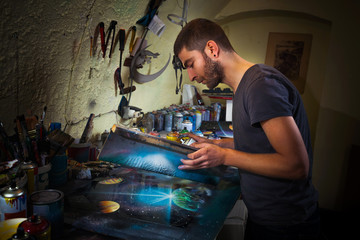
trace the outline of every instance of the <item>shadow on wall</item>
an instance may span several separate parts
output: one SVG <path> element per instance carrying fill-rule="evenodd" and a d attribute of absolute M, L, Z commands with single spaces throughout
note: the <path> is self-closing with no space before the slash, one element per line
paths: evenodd
<path fill-rule="evenodd" d="M 350 212 L 359 211 L 360 193 L 360 175 L 357 173 L 360 168 L 360 120 L 340 112 L 324 108 L 320 108 L 319 116 L 314 154 L 313 181 L 319 192 L 319 199 L 320 207 L 342 212 Z"/>

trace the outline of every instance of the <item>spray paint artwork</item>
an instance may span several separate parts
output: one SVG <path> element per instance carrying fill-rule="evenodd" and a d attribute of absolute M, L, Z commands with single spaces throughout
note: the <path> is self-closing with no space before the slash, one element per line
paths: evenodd
<path fill-rule="evenodd" d="M 181 157 L 185 157 L 180 146 L 174 146 L 175 151 L 168 147 L 157 150 L 155 145 L 144 147 L 146 143 L 136 141 L 132 144 L 130 139 L 124 140 L 116 137 L 117 141 L 107 141 L 100 156 L 108 160 L 112 159 L 122 166 L 113 170 L 108 178 L 100 178 L 92 180 L 79 180 L 73 184 L 72 193 L 67 195 L 67 206 L 65 206 L 65 216 L 76 227 L 123 239 L 183 239 L 214 239 L 221 228 L 223 223 L 239 196 L 240 192 L 238 170 L 233 168 L 222 168 L 189 173 L 189 177 L 186 172 L 180 173 L 176 172 L 175 167 Z M 151 158 L 157 167 L 164 157 L 176 162 L 165 163 L 167 167 L 154 170 L 154 166 L 150 166 L 150 162 L 137 162 L 133 160 L 142 161 L 146 153 L 161 156 L 161 159 Z M 116 152 L 122 152 L 122 156 L 109 157 L 109 153 L 105 149 L 116 149 Z M 126 166 L 122 164 L 120 160 L 126 161 Z M 134 158 L 136 151 L 140 157 Z M 130 142 L 133 146 L 128 149 Z M 127 159 L 131 155 L 131 160 Z M 177 155 L 179 159 L 175 159 Z"/>

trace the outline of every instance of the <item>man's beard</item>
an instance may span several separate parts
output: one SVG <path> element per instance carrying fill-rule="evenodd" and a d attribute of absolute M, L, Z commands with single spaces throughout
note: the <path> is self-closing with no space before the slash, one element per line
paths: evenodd
<path fill-rule="evenodd" d="M 224 77 L 224 72 L 223 68 L 220 64 L 219 62 L 214 61 L 210 58 L 204 53 L 203 52 L 204 61 L 205 59 L 204 74 L 205 76 L 203 77 L 207 80 L 207 84 L 206 84 L 209 89 L 211 89 L 215 88 L 218 84 L 222 82 L 222 80 Z"/>

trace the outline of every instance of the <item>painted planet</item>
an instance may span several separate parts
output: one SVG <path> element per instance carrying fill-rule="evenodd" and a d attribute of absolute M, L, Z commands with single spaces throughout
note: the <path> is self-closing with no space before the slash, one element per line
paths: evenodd
<path fill-rule="evenodd" d="M 173 191 L 172 194 L 172 199 L 173 203 L 182 208 L 191 211 L 197 211 L 205 202 L 209 197 L 211 195 L 211 191 L 207 188 L 201 187 L 185 187 L 183 188 L 179 188 Z"/>
<path fill-rule="evenodd" d="M 98 205 L 100 209 L 101 212 L 104 213 L 111 213 L 116 211 L 120 208 L 120 204 L 116 202 L 112 201 L 100 201 Z"/>
<path fill-rule="evenodd" d="M 120 183 L 124 180 L 121 178 L 109 178 L 111 179 L 106 179 L 99 182 L 101 184 L 115 184 Z"/>

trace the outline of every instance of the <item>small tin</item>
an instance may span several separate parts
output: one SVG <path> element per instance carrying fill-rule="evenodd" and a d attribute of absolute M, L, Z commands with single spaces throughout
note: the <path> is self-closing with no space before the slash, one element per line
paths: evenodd
<path fill-rule="evenodd" d="M 63 231 L 64 217 L 64 195 L 61 191 L 53 189 L 44 190 L 35 192 L 29 197 L 30 202 L 33 209 L 33 213 L 40 216 L 44 217 L 50 222 L 51 226 L 51 236 L 53 237 L 57 236 L 57 237 L 61 236 Z"/>
<path fill-rule="evenodd" d="M 187 119 L 183 121 L 182 124 L 182 129 L 185 129 L 189 131 L 189 132 L 192 131 L 193 127 L 193 123 L 189 120 Z"/>
<path fill-rule="evenodd" d="M 49 221 L 47 220 L 43 217 L 37 215 L 33 215 L 27 219 L 27 220 L 23 222 L 18 226 L 23 228 L 25 232 L 32 236 L 36 237 L 37 240 L 50 240 L 51 238 L 51 229 Z"/>
<path fill-rule="evenodd" d="M 0 202 L 0 221 L 3 221 L 8 219 L 17 218 L 26 218 L 27 216 L 27 200 L 25 191 L 18 187 L 17 187 L 15 183 L 12 183 L 10 187 L 8 189 L 1 193 Z"/>
<path fill-rule="evenodd" d="M 26 173 L 28 178 L 27 187 L 27 194 L 30 195 L 35 191 L 37 190 L 38 178 L 38 168 L 37 164 L 30 161 L 26 162 L 23 162 L 21 165 L 21 169 L 23 169 Z"/>

